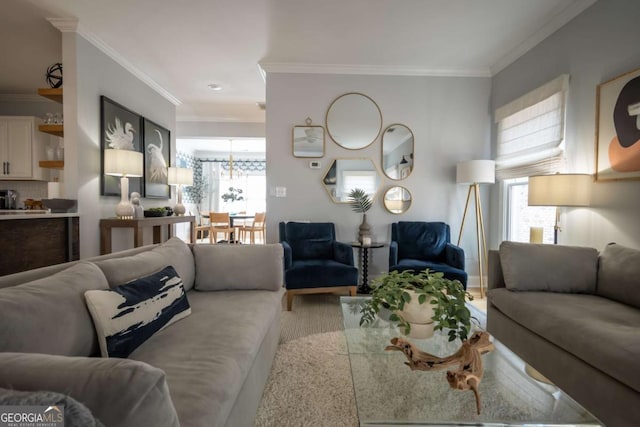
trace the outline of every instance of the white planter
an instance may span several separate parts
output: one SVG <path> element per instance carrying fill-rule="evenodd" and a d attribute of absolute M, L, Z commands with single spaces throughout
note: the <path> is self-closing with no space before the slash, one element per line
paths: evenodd
<path fill-rule="evenodd" d="M 428 299 L 424 304 L 419 304 L 418 299 L 418 294 L 414 291 L 410 290 L 406 290 L 411 296 L 411 300 L 409 303 L 405 303 L 404 309 L 395 313 L 411 325 L 411 329 L 408 337 L 413 338 L 422 339 L 431 337 L 434 333 L 434 323 L 432 319 L 434 313 L 433 306 Z"/>

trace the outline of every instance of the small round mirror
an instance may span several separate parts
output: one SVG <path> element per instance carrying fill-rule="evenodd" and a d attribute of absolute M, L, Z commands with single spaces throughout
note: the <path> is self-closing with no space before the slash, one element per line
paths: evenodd
<path fill-rule="evenodd" d="M 405 187 L 399 186 L 390 187 L 385 193 L 383 200 L 384 206 L 387 211 L 393 214 L 401 214 L 406 212 L 410 208 L 412 201 L 411 193 Z"/>
<path fill-rule="evenodd" d="M 347 93 L 339 97 L 333 101 L 328 110 L 326 116 L 326 127 L 330 136 L 336 143 L 344 148 L 354 150 L 363 148 L 374 142 L 380 133 L 382 126 L 382 117 L 380 109 L 374 101 L 369 97 L 363 94 L 357 93 Z"/>
<path fill-rule="evenodd" d="M 400 124 L 392 124 L 385 129 L 382 138 L 382 159 L 383 171 L 388 178 L 395 180 L 400 180 L 408 177 L 413 169 L 414 136 L 411 130 L 407 126 Z"/>

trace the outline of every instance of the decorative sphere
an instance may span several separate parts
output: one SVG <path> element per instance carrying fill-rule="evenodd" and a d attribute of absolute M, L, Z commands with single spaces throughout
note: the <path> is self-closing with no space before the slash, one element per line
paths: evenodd
<path fill-rule="evenodd" d="M 63 71 L 61 63 L 55 63 L 47 68 L 46 79 L 51 88 L 58 88 L 62 86 L 63 82 Z"/>

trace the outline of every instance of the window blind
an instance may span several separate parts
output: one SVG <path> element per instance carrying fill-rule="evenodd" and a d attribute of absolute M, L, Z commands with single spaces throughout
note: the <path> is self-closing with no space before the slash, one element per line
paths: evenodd
<path fill-rule="evenodd" d="M 505 179 L 525 177 L 536 174 L 549 174 L 561 171 L 564 153 L 565 114 L 569 75 L 562 75 L 539 88 L 497 109 L 495 113 L 495 120 L 498 125 L 497 142 L 496 177 L 500 179 Z"/>

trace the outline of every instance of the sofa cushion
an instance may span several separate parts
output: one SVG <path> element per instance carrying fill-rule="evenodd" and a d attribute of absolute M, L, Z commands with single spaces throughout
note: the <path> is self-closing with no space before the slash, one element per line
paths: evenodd
<path fill-rule="evenodd" d="M 458 280 L 465 286 L 468 278 L 467 274 L 464 270 L 453 267 L 451 265 L 441 262 L 434 262 L 412 259 L 402 259 L 398 264 L 394 265 L 389 268 L 390 271 L 399 271 L 412 270 L 415 272 L 419 272 L 428 269 L 433 272 L 442 272 L 445 278 L 452 280 Z"/>
<path fill-rule="evenodd" d="M 130 359 L 143 361 L 161 369 L 166 373 L 167 381 L 182 426 L 219 426 L 224 425 L 257 354 L 267 332 L 275 322 L 280 322 L 282 290 L 276 292 L 260 290 L 203 292 L 193 290 L 188 295 L 192 310 L 192 315 L 157 333 L 130 355 Z"/>
<path fill-rule="evenodd" d="M 613 243 L 606 246 L 600 256 L 599 263 L 597 289 L 597 294 L 616 301 L 631 305 L 640 309 L 640 250 L 628 248 L 618 244 Z"/>
<path fill-rule="evenodd" d="M 283 286 L 283 249 L 281 244 L 259 245 L 204 245 L 194 245 L 193 250 L 196 265 L 195 288 L 202 291 L 227 290 L 231 289 L 242 290 L 254 289 L 277 290 Z"/>
<path fill-rule="evenodd" d="M 0 352 L 27 352 L 77 356 L 89 356 L 99 353 L 98 342 L 91 318 L 84 301 L 84 292 L 88 290 L 107 289 L 108 285 L 106 278 L 99 268 L 90 263 L 80 262 L 67 269 L 45 278 L 6 288 L 0 289 Z"/>
<path fill-rule="evenodd" d="M 598 251 L 592 248 L 555 245 L 533 244 L 505 241 L 500 244 L 499 250 L 505 285 L 507 289 L 519 291 L 550 291 L 554 292 L 595 293 L 597 276 L 598 260 Z"/>
<path fill-rule="evenodd" d="M 640 372 L 637 368 L 640 351 L 640 311 L 630 306 L 594 295 L 540 292 L 514 292 L 504 288 L 499 288 L 489 291 L 489 300 L 496 308 L 516 322 L 601 371 L 615 378 L 622 383 L 640 392 Z"/>
<path fill-rule="evenodd" d="M 0 387 L 26 391 L 48 390 L 65 394 L 77 400 L 90 409 L 94 416 L 107 426 L 129 427 L 150 426 L 179 426 L 177 417 L 166 382 L 164 372 L 160 369 L 138 361 L 115 358 L 90 358 L 18 353 L 0 353 Z"/>
<path fill-rule="evenodd" d="M 295 261 L 290 269 L 285 272 L 285 281 L 287 289 L 315 288 L 320 287 L 351 286 L 357 286 L 358 280 L 358 271 L 356 267 L 331 260 L 316 259 L 318 260 L 303 260 Z"/>
<path fill-rule="evenodd" d="M 185 290 L 190 290 L 193 286 L 195 275 L 195 268 L 193 255 L 189 246 L 177 237 L 173 237 L 162 244 L 149 251 L 146 251 L 130 257 L 110 259 L 97 261 L 94 262 L 104 273 L 107 278 L 110 287 L 114 287 L 128 282 L 135 279 L 146 276 L 159 271 L 169 265 L 173 266 L 182 279 Z"/>
<path fill-rule="evenodd" d="M 180 278 L 173 267 L 169 266 L 159 272 L 143 278 L 138 279 L 110 290 L 94 290 L 85 292 L 86 301 L 94 322 L 100 346 L 102 357 L 126 357 L 155 333 L 190 314 L 191 310 Z"/>

